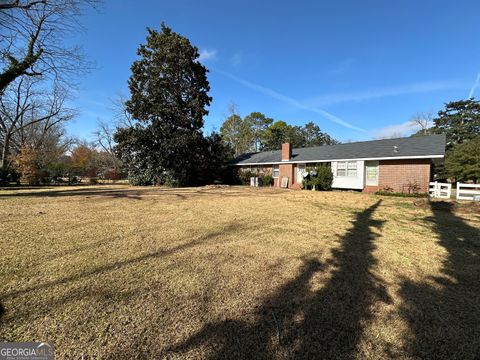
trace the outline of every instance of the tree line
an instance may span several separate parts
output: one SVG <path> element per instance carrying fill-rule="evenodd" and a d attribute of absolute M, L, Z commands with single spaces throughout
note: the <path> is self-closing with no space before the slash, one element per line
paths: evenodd
<path fill-rule="evenodd" d="M 282 143 L 289 142 L 294 147 L 304 147 L 336 144 L 339 142 L 323 131 L 322 132 L 319 126 L 310 121 L 303 126 L 295 126 L 287 124 L 285 121 L 275 121 L 259 112 L 253 112 L 243 118 L 237 113 L 235 106 L 231 106 L 229 110 L 231 114 L 224 121 L 220 129 L 220 134 L 224 142 L 233 149 L 234 154 L 237 156 L 245 153 L 280 149 Z"/>
<path fill-rule="evenodd" d="M 437 180 L 470 181 L 477 182 L 480 178 L 480 102 L 471 97 L 470 99 L 449 102 L 445 104 L 445 108 L 438 112 L 438 116 L 432 119 L 432 125 L 429 127 L 429 115 L 424 115 L 417 117 L 413 120 L 423 124 L 422 129 L 412 136 L 420 136 L 432 134 L 446 134 L 446 152 L 445 163 L 436 167 L 435 172 Z"/>

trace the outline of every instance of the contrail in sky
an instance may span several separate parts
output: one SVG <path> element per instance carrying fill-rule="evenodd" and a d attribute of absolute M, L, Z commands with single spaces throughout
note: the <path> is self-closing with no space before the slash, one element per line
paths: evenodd
<path fill-rule="evenodd" d="M 286 96 L 266 87 L 251 82 L 238 77 L 234 75 L 224 71 L 217 69 L 213 70 L 233 80 L 258 92 L 266 95 L 270 97 L 281 101 L 295 107 L 299 109 L 305 110 L 316 113 L 329 120 L 345 127 L 351 129 L 362 132 L 367 132 L 366 130 L 349 123 L 334 115 L 326 111 L 319 108 L 308 106 L 304 104 L 293 98 Z"/>
<path fill-rule="evenodd" d="M 468 96 L 469 99 L 473 97 L 475 92 L 475 91 L 480 84 L 480 71 L 477 75 L 476 79 L 472 87 Z"/>

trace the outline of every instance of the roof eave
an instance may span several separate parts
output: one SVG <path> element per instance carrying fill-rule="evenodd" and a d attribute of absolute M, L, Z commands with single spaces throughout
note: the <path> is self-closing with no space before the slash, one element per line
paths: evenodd
<path fill-rule="evenodd" d="M 231 166 L 239 166 L 262 165 L 270 165 L 285 164 L 308 163 L 318 163 L 322 162 L 343 161 L 359 161 L 382 160 L 394 160 L 417 159 L 434 159 L 443 158 L 446 156 L 443 154 L 439 154 L 435 155 L 430 155 L 408 156 L 379 157 L 356 158 L 334 159 L 330 159 L 314 160 L 316 159 L 308 160 L 282 161 L 270 162 L 243 163 L 236 163 L 228 164 Z"/>

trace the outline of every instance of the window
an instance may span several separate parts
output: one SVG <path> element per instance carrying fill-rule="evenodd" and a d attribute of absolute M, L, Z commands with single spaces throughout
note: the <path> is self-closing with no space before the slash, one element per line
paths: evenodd
<path fill-rule="evenodd" d="M 357 162 L 355 161 L 350 161 L 346 162 L 337 162 L 337 170 L 336 175 L 340 177 L 357 177 Z"/>
<path fill-rule="evenodd" d="M 357 162 L 353 161 L 351 161 L 347 163 L 347 176 L 350 177 L 357 177 Z"/>
<path fill-rule="evenodd" d="M 280 165 L 273 165 L 272 170 L 272 177 L 274 178 L 278 178 L 280 173 L 279 166 Z"/>

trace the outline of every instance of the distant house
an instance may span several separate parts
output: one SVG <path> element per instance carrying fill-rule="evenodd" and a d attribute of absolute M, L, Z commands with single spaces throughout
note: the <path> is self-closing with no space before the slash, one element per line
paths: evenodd
<path fill-rule="evenodd" d="M 414 184 L 418 192 L 428 192 L 429 183 L 433 178 L 432 164 L 442 162 L 445 154 L 445 135 L 431 135 L 425 136 L 346 143 L 344 144 L 292 149 L 289 143 L 282 144 L 282 150 L 244 154 L 235 159 L 231 164 L 242 169 L 248 169 L 258 173 L 271 174 L 274 179 L 274 186 L 280 187 L 282 179 L 288 178 L 288 188 L 300 188 L 306 168 L 323 165 L 330 166 L 334 177 L 333 188 L 344 189 L 355 189 L 365 191 L 375 191 L 388 188 L 398 192 L 408 192 Z"/>

